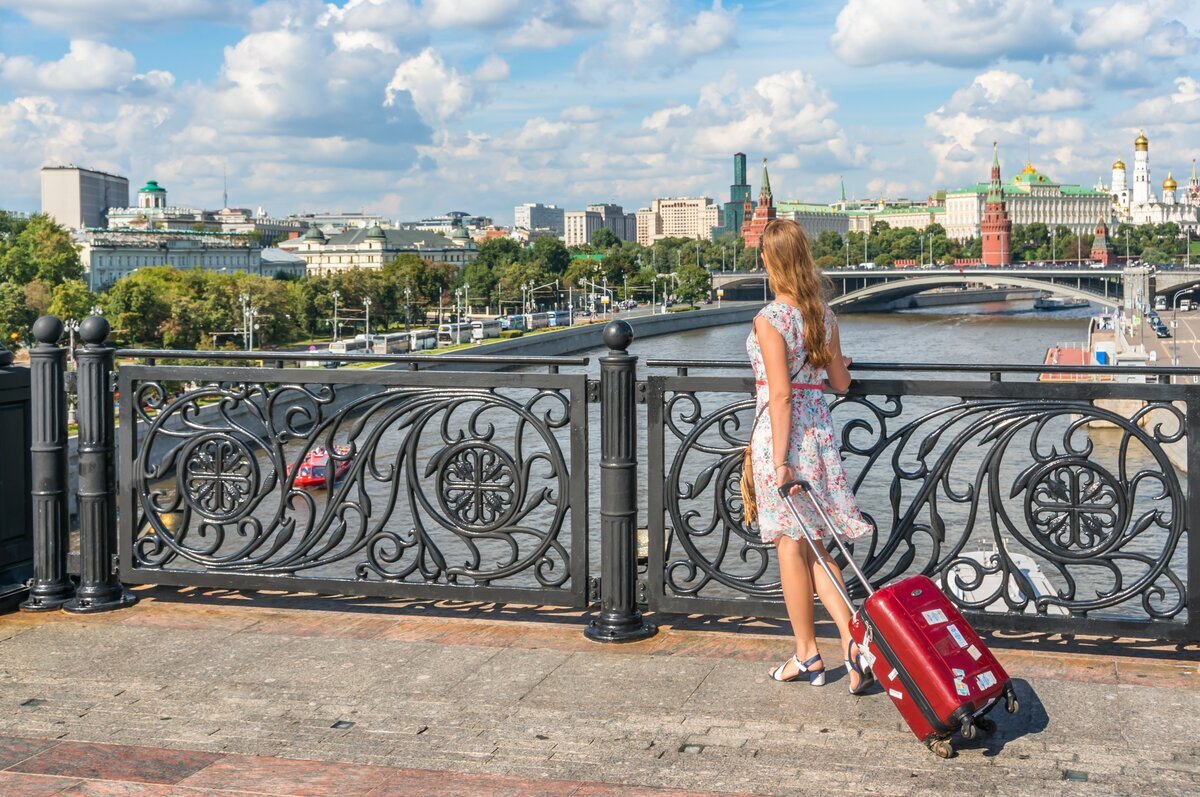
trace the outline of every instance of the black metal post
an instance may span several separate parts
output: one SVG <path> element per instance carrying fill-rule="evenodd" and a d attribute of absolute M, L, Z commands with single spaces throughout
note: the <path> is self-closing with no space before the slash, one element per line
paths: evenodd
<path fill-rule="evenodd" d="M 114 439 L 115 432 L 113 398 L 110 381 L 113 370 L 113 347 L 104 345 L 111 327 L 103 317 L 91 316 L 84 320 L 78 329 L 85 346 L 76 353 L 78 389 L 78 485 L 77 500 L 80 522 L 80 582 L 73 599 L 64 604 L 64 611 L 81 614 L 107 611 L 133 605 L 138 599 L 125 590 L 114 573 L 114 557 L 116 546 Z"/>
<path fill-rule="evenodd" d="M 65 380 L 66 350 L 57 345 L 64 328 L 61 320 L 48 314 L 37 319 L 32 330 L 37 343 L 30 349 L 32 442 L 31 459 L 34 552 L 34 575 L 28 597 L 19 607 L 25 611 L 46 611 L 60 608 L 74 594 L 74 585 L 67 573 L 68 523 L 67 492 L 67 418 Z"/>
<path fill-rule="evenodd" d="M 636 542 L 637 512 L 636 408 L 635 399 L 637 357 L 626 352 L 634 337 L 633 328 L 623 319 L 606 324 L 602 337 L 611 350 L 600 359 L 601 437 L 600 485 L 601 521 L 601 612 L 585 629 L 585 636 L 595 641 L 620 642 L 640 640 L 656 634 L 656 627 L 644 621 L 636 606 L 637 550 Z"/>

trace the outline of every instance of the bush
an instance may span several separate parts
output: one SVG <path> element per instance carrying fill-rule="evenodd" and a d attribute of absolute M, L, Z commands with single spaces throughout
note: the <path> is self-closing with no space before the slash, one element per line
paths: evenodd
<path fill-rule="evenodd" d="M 510 329 L 508 330 L 501 330 L 498 336 L 502 339 L 509 339 L 521 337 L 523 334 L 523 330 L 515 329 Z"/>
<path fill-rule="evenodd" d="M 693 305 L 678 305 L 672 307 L 668 309 L 668 312 L 673 313 L 683 312 L 695 310 L 698 308 Z"/>

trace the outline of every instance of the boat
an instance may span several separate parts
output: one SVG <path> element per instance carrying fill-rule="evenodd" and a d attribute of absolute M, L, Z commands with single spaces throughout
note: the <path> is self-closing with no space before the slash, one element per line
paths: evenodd
<path fill-rule="evenodd" d="M 344 458 L 334 460 L 327 449 L 321 445 L 310 450 L 301 463 L 297 474 L 294 465 L 288 465 L 289 476 L 294 476 L 294 485 L 301 488 L 324 487 L 329 483 L 330 463 L 332 459 L 333 477 L 334 482 L 343 477 L 350 467 L 350 460 Z M 335 451 L 342 458 L 350 452 L 349 446 L 336 446 Z"/>
<path fill-rule="evenodd" d="M 977 576 L 977 571 L 969 565 L 959 563 L 951 568 L 946 581 L 949 590 L 958 600 L 968 602 L 980 601 L 993 594 L 997 595 L 996 599 L 983 609 L 988 612 L 1006 612 L 1010 610 L 1007 602 L 998 594 L 1003 576 L 1001 572 L 985 573 L 979 586 L 973 589 L 961 589 L 958 585 L 958 579 L 970 584 Z M 1036 598 L 1043 596 L 1058 597 L 1053 585 L 1031 557 L 1020 553 L 1008 553 L 1008 558 L 1022 574 L 1035 591 L 1024 608 L 1024 614 L 1037 614 Z M 962 553 L 962 558 L 973 560 L 982 570 L 997 567 L 999 554 L 994 550 Z M 1008 584 L 1008 597 L 1015 602 L 1021 602 L 1023 592 L 1015 579 L 1009 579 Z M 1068 615 L 1066 607 L 1051 603 L 1044 608 L 1047 615 Z"/>
<path fill-rule="evenodd" d="M 1077 309 L 1088 307 L 1091 303 L 1087 300 L 1082 298 L 1071 298 L 1055 296 L 1047 296 L 1043 295 L 1035 299 L 1033 305 L 1034 310 L 1045 311 L 1051 311 Z"/>

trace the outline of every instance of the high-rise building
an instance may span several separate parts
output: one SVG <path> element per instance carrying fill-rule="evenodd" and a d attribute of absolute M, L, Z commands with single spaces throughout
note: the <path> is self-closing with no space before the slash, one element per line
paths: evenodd
<path fill-rule="evenodd" d="M 621 241 L 635 240 L 637 232 L 637 221 L 636 214 L 624 212 L 621 206 L 613 204 L 591 204 L 583 211 L 565 211 L 564 216 L 564 244 L 569 247 L 590 244 L 594 233 L 603 228 L 609 229 Z"/>
<path fill-rule="evenodd" d="M 767 159 L 764 157 L 762 180 L 758 205 L 753 210 L 752 216 L 746 210 L 746 217 L 741 232 L 746 247 L 757 249 L 761 242 L 763 232 L 767 223 L 776 218 L 776 209 L 774 205 L 767 167 Z M 749 198 L 744 203 L 744 208 L 750 208 Z"/>
<path fill-rule="evenodd" d="M 706 240 L 712 240 L 713 233 L 721 228 L 721 212 L 714 200 L 708 197 L 685 198 L 661 198 L 653 201 L 650 209 L 641 211 L 637 215 L 637 241 L 643 245 L 650 245 L 657 239 L 673 237 Z"/>
<path fill-rule="evenodd" d="M 542 230 L 547 229 L 554 230 L 557 235 L 563 235 L 565 231 L 564 210 L 554 205 L 544 205 L 540 203 L 525 203 L 514 207 L 514 228 L 526 230 Z"/>
<path fill-rule="evenodd" d="M 997 147 L 994 142 L 994 153 L 989 190 L 981 223 L 982 245 L 982 262 L 988 266 L 1006 266 L 1012 264 L 1011 239 L 1012 223 L 1006 210 Z"/>
<path fill-rule="evenodd" d="M 751 188 L 746 179 L 746 155 L 739 152 L 734 155 L 734 178 L 733 183 L 730 187 L 730 200 L 724 205 L 723 214 L 724 223 L 723 232 L 739 234 L 745 220 L 743 212 L 745 203 L 751 199 Z"/>
<path fill-rule="evenodd" d="M 41 201 L 42 212 L 48 215 L 61 225 L 71 229 L 100 228 L 107 226 L 107 212 L 109 208 L 124 207 L 129 204 L 129 182 L 125 177 L 73 166 L 48 166 L 41 169 Z"/>

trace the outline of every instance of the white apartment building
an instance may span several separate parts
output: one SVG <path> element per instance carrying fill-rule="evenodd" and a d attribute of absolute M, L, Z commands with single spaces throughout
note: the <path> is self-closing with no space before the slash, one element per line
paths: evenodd
<path fill-rule="evenodd" d="M 129 204 L 129 182 L 125 177 L 73 166 L 48 166 L 41 169 L 41 210 L 59 224 L 70 229 L 99 228 L 107 225 L 108 209 L 124 207 Z"/>
<path fill-rule="evenodd" d="M 258 274 L 262 271 L 261 247 L 247 236 L 211 232 L 89 229 L 76 235 L 76 241 L 80 246 L 80 257 L 90 291 L 99 291 L 140 268 L 158 266 L 169 266 L 181 269 L 199 268 L 222 272 L 240 271 Z"/>
<path fill-rule="evenodd" d="M 540 203 L 525 203 L 514 207 L 514 229 L 521 229 L 526 231 L 549 229 L 553 230 L 560 236 L 565 235 L 565 210 L 554 205 L 544 205 Z"/>
<path fill-rule="evenodd" d="M 612 204 L 590 204 L 585 211 L 565 211 L 564 216 L 564 244 L 569 247 L 590 244 L 594 233 L 602 228 L 608 228 L 621 241 L 635 240 L 637 231 L 636 215 L 632 213 L 625 213 L 621 206 Z"/>
<path fill-rule="evenodd" d="M 368 228 L 356 228 L 327 237 L 318 226 L 310 227 L 304 236 L 280 243 L 278 248 L 288 253 L 297 255 L 306 261 L 308 275 L 322 275 L 357 268 L 379 269 L 402 253 L 412 253 L 434 263 L 451 263 L 460 267 L 473 260 L 478 255 L 478 249 L 464 228 L 458 226 L 450 237 L 430 232 L 381 228 L 377 225 Z"/>
<path fill-rule="evenodd" d="M 643 245 L 649 245 L 660 238 L 673 237 L 712 240 L 714 228 L 722 226 L 722 214 L 719 206 L 709 197 L 691 198 L 662 198 L 654 200 L 649 211 L 639 211 L 636 219 L 637 241 Z"/>

